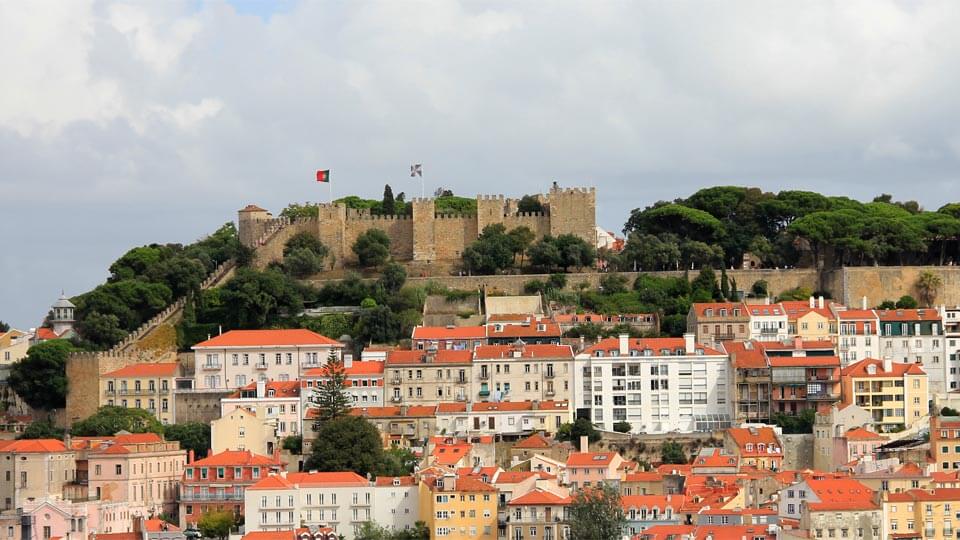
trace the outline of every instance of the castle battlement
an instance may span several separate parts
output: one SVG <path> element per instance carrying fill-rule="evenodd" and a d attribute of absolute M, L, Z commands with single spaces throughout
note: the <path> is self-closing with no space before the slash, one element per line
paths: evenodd
<path fill-rule="evenodd" d="M 484 227 L 499 223 L 509 228 L 528 226 L 539 237 L 544 235 L 574 234 L 591 243 L 595 242 L 595 188 L 551 188 L 548 192 L 535 196 L 545 205 L 541 212 L 518 212 L 518 199 L 501 194 L 481 194 L 476 196 L 477 212 L 442 213 L 436 211 L 437 197 L 416 197 L 409 200 L 413 215 L 374 215 L 369 209 L 361 210 L 351 209 L 340 203 L 321 203 L 317 204 L 319 218 L 306 218 L 293 221 L 273 217 L 265 210 L 252 204 L 239 214 L 240 237 L 244 244 L 256 248 L 257 266 L 263 266 L 282 258 L 283 246 L 295 232 L 312 232 L 329 248 L 334 267 L 350 266 L 357 259 L 351 247 L 361 233 L 374 228 L 382 229 L 390 239 L 390 252 L 395 261 L 442 262 L 458 263 L 465 249 L 478 238 Z"/>

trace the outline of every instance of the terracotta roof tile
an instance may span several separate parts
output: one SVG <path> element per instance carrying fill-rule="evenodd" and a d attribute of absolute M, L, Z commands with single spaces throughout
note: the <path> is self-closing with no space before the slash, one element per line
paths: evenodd
<path fill-rule="evenodd" d="M 543 344 L 526 344 L 522 346 L 506 345 L 483 345 L 476 347 L 473 356 L 474 360 L 483 359 L 537 358 L 541 358 L 572 359 L 574 355 L 571 346 L 567 345 Z"/>
<path fill-rule="evenodd" d="M 539 488 L 535 488 L 520 496 L 512 499 L 508 502 L 508 506 L 537 505 L 541 505 L 548 506 L 552 505 L 565 506 L 572 503 L 572 499 L 570 496 L 562 497 L 550 491 Z"/>
<path fill-rule="evenodd" d="M 104 378 L 141 377 L 172 377 L 177 375 L 179 363 L 141 363 L 127 366 L 104 374 L 99 377 Z"/>
<path fill-rule="evenodd" d="M 66 452 L 67 448 L 62 441 L 55 439 L 25 439 L 10 441 L 0 448 L 0 452 L 21 453 L 47 453 Z"/>
<path fill-rule="evenodd" d="M 390 366 L 397 365 L 420 365 L 433 363 L 442 364 L 470 364 L 472 361 L 472 352 L 468 350 L 448 350 L 444 349 L 435 352 L 432 357 L 428 357 L 427 351 L 417 350 L 398 350 L 388 352 L 386 359 L 386 365 Z"/>
<path fill-rule="evenodd" d="M 892 370 L 888 372 L 884 370 L 883 360 L 866 358 L 856 363 L 849 365 L 841 371 L 842 376 L 847 377 L 861 378 L 878 377 L 901 377 L 905 375 L 924 375 L 925 373 L 920 364 L 908 363 L 892 362 Z M 875 370 L 874 374 L 868 373 L 868 366 L 874 366 Z"/>
<path fill-rule="evenodd" d="M 661 350 L 665 349 L 671 351 L 681 350 L 685 348 L 685 338 L 630 338 L 628 342 L 630 350 L 644 351 L 648 349 L 652 351 L 654 356 L 659 356 Z M 619 338 L 614 337 L 601 340 L 596 344 L 584 350 L 583 352 L 592 356 L 599 350 L 607 352 L 614 351 L 619 351 Z M 714 349 L 697 344 L 696 349 L 703 349 L 704 354 L 722 356 L 722 353 Z"/>
<path fill-rule="evenodd" d="M 484 326 L 467 326 L 450 328 L 441 326 L 418 326 L 413 329 L 412 340 L 461 340 L 482 339 L 486 337 L 486 330 Z"/>
<path fill-rule="evenodd" d="M 567 467 L 581 467 L 585 466 L 598 467 L 608 467 L 612 461 L 617 452 L 576 452 L 569 455 L 566 463 Z"/>
<path fill-rule="evenodd" d="M 193 348 L 246 347 L 272 347 L 295 346 L 322 346 L 343 347 L 339 342 L 306 329 L 279 329 L 277 330 L 231 330 L 213 338 L 196 344 Z"/>
<path fill-rule="evenodd" d="M 187 465 L 188 467 L 219 466 L 250 466 L 254 465 L 273 466 L 280 464 L 271 457 L 252 453 L 248 450 L 226 450 L 224 451 L 202 459 L 197 460 L 192 463 Z"/>
<path fill-rule="evenodd" d="M 550 443 L 544 436 L 539 433 L 535 433 L 513 445 L 513 448 L 518 449 L 545 449 L 550 447 Z"/>

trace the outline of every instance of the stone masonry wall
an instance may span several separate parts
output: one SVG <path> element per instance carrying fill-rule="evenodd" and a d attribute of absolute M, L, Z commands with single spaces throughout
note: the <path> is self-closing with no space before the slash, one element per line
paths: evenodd
<path fill-rule="evenodd" d="M 824 284 L 829 290 L 842 292 L 842 296 L 834 296 L 850 306 L 860 306 L 865 295 L 869 306 L 875 306 L 884 300 L 895 300 L 907 294 L 919 299 L 919 294 L 916 288 L 917 281 L 923 272 L 930 272 L 940 277 L 943 283 L 934 304 L 960 305 L 960 266 L 905 266 L 903 267 L 849 267 L 825 273 Z"/>
<path fill-rule="evenodd" d="M 189 391 L 179 391 L 174 393 L 175 407 L 175 423 L 194 422 L 208 423 L 220 417 L 221 404 L 220 400 L 233 392 L 231 391 L 200 391 L 193 390 Z"/>

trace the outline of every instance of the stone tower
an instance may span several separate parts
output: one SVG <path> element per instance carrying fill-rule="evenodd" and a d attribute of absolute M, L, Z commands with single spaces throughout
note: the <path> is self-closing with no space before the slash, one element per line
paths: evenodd
<path fill-rule="evenodd" d="M 57 336 L 61 336 L 66 332 L 72 330 L 75 321 L 74 316 L 75 305 L 71 303 L 67 297 L 62 293 L 58 300 L 51 306 L 51 316 L 52 330 Z"/>
<path fill-rule="evenodd" d="M 252 248 L 267 228 L 272 216 L 268 211 L 255 205 L 251 204 L 238 211 L 238 234 L 241 244 Z"/>
<path fill-rule="evenodd" d="M 321 203 L 318 207 L 318 219 L 317 230 L 320 241 L 329 248 L 331 255 L 336 258 L 332 261 L 335 265 L 342 266 L 349 257 L 351 248 L 348 242 L 346 233 L 347 209 L 345 205 L 341 204 Z"/>
<path fill-rule="evenodd" d="M 550 191 L 547 198 L 550 218 L 550 234 L 554 236 L 570 233 L 576 235 L 592 245 L 596 244 L 596 195 L 595 188 L 561 188 L 554 186 Z"/>
<path fill-rule="evenodd" d="M 504 195 L 477 195 L 477 226 L 478 234 L 482 232 L 485 227 L 492 224 L 503 223 L 505 214 L 507 213 L 506 201 Z"/>
<path fill-rule="evenodd" d="M 431 262 L 436 260 L 435 229 L 436 216 L 435 211 L 435 201 L 431 198 L 416 198 L 412 200 L 413 242 L 413 260 Z"/>

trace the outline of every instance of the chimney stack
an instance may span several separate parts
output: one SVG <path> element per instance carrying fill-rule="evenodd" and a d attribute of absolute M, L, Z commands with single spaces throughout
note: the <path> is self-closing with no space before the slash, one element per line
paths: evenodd
<path fill-rule="evenodd" d="M 811 296 L 809 299 L 809 308 L 815 308 L 816 306 L 816 301 L 815 297 Z"/>
<path fill-rule="evenodd" d="M 686 355 L 693 355 L 696 351 L 694 333 L 684 333 L 684 350 Z"/>
<path fill-rule="evenodd" d="M 257 398 L 264 398 L 266 395 L 266 382 L 258 380 L 256 384 L 256 394 Z"/>
<path fill-rule="evenodd" d="M 862 308 L 860 308 L 864 310 L 868 309 L 868 301 L 866 296 L 865 295 L 862 298 L 862 303 L 861 301 Z"/>
<path fill-rule="evenodd" d="M 195 453 L 193 449 L 188 450 L 187 460 L 187 464 L 192 464 L 195 460 Z"/>
<path fill-rule="evenodd" d="M 586 453 L 584 452 L 589 452 L 589 437 L 585 435 L 584 435 L 580 437 L 580 451 Z"/>
<path fill-rule="evenodd" d="M 893 369 L 892 364 L 892 359 L 889 355 L 885 355 L 884 359 L 883 360 L 883 367 L 884 371 L 888 373 L 892 372 Z"/>
<path fill-rule="evenodd" d="M 821 294 L 818 298 L 818 308 L 823 309 L 824 307 L 824 298 Z"/>
<path fill-rule="evenodd" d="M 629 355 L 629 334 L 619 334 L 619 352 L 620 356 L 625 356 Z"/>

